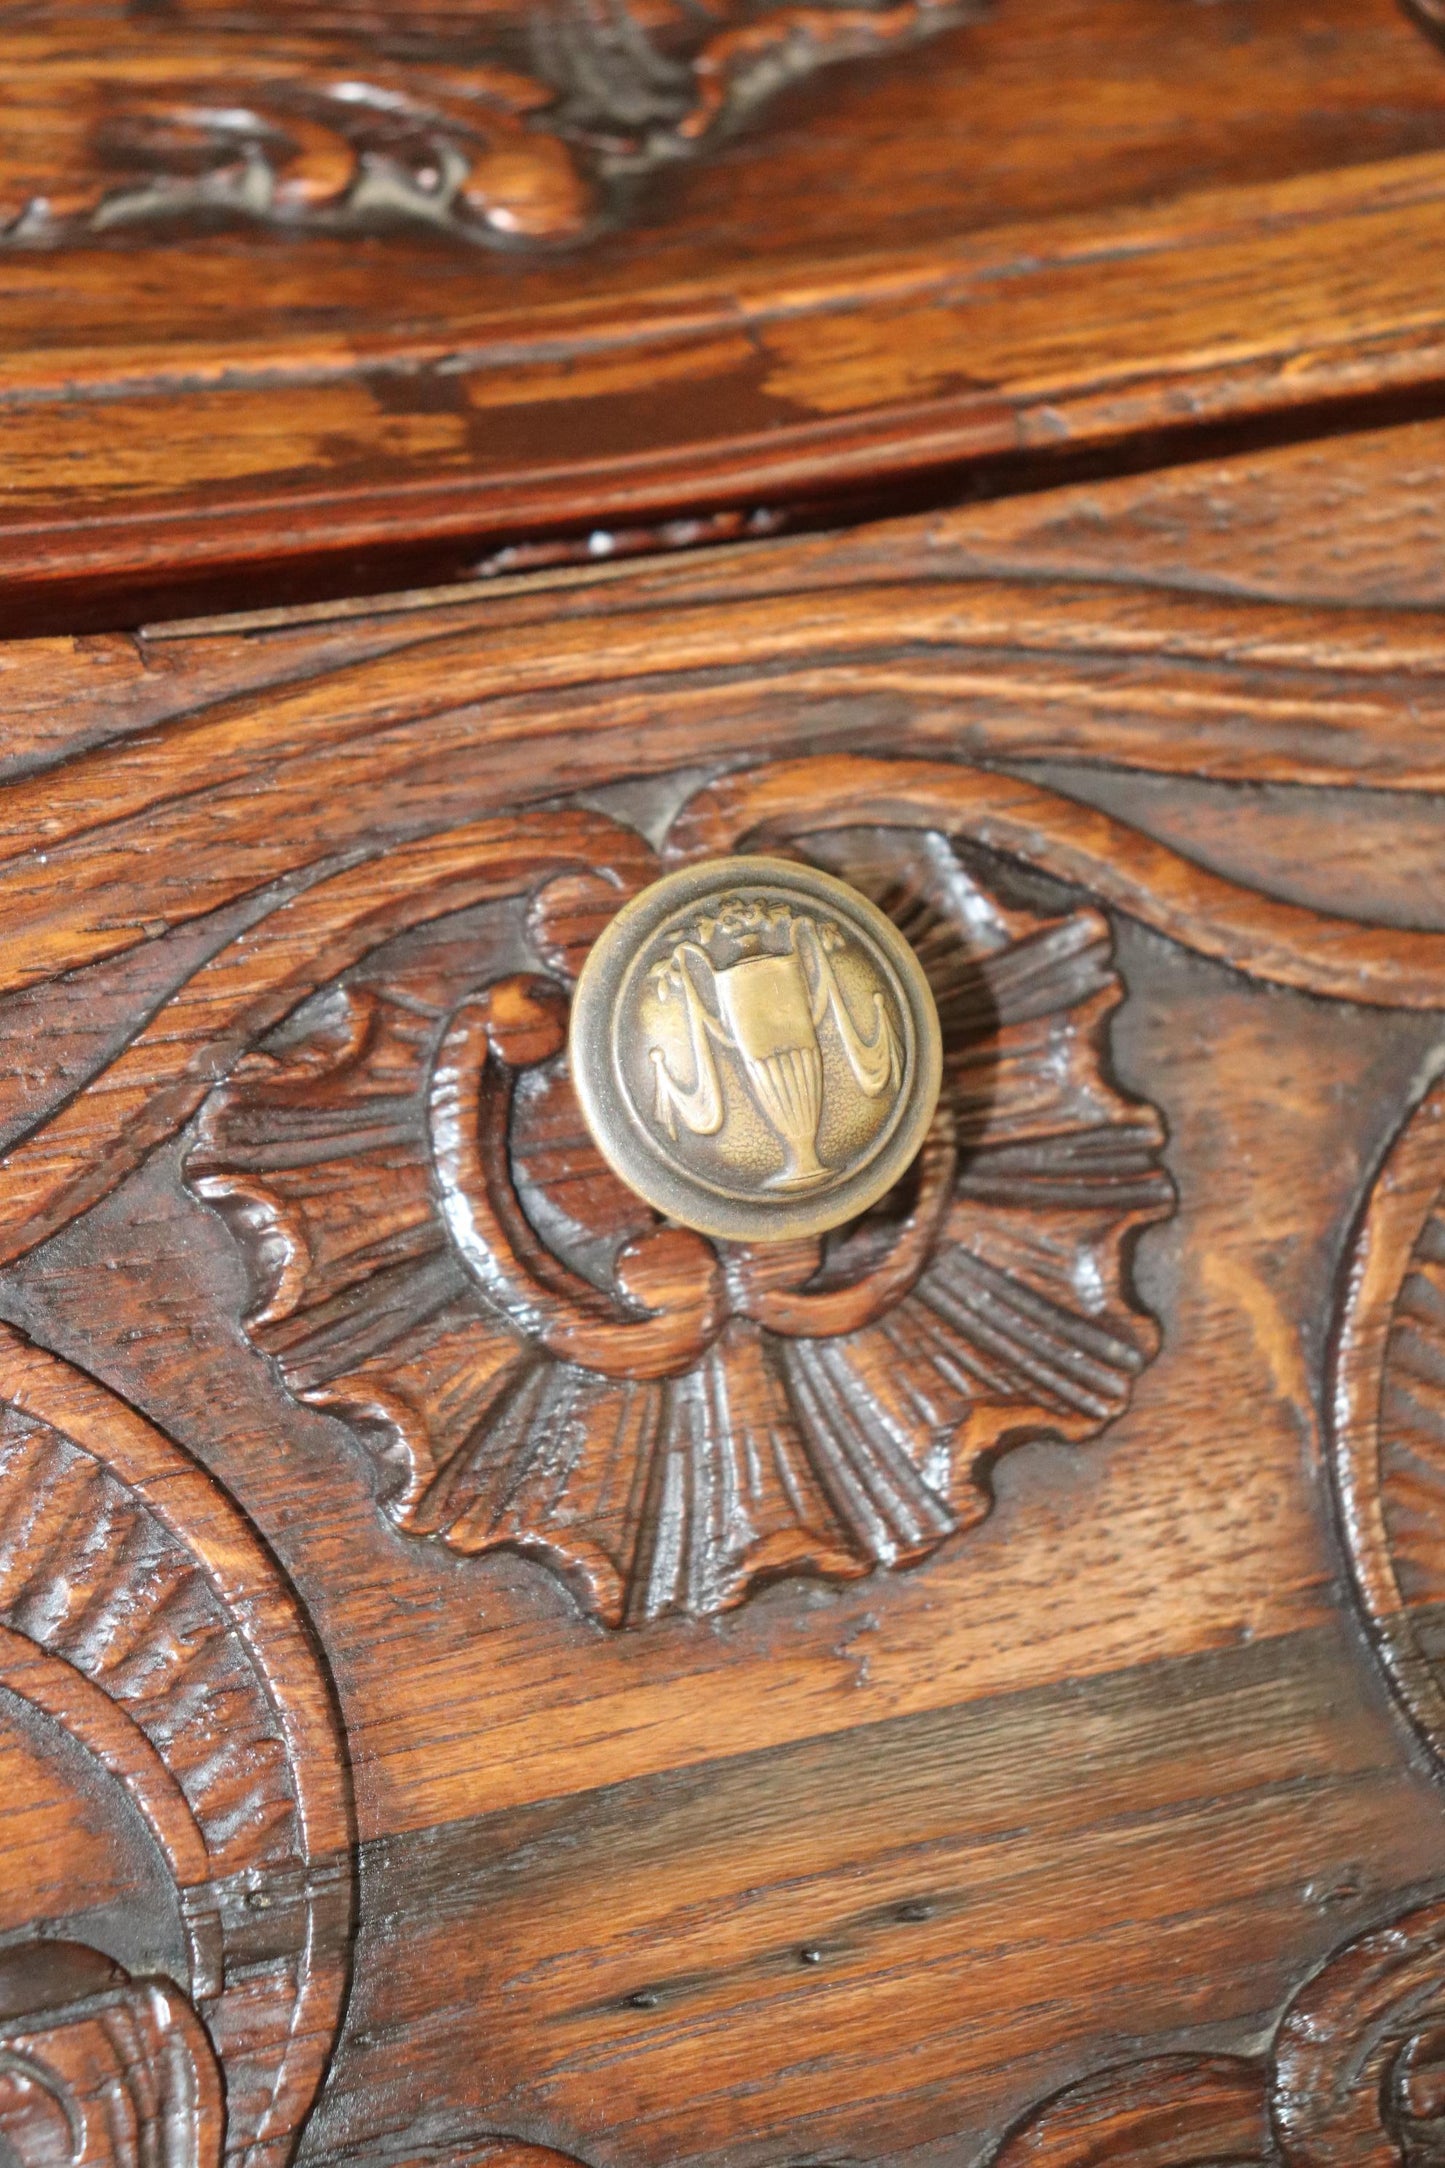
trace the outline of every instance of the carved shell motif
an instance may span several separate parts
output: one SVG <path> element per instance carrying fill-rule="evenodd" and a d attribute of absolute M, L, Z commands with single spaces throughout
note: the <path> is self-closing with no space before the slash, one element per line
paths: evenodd
<path fill-rule="evenodd" d="M 664 1223 L 611 1175 L 586 1136 L 565 1061 L 571 980 L 592 937 L 647 869 L 634 834 L 607 865 L 551 880 L 526 914 L 535 968 L 458 983 L 433 962 L 399 963 L 317 998 L 212 1096 L 187 1166 L 195 1190 L 222 1209 L 248 1256 L 260 1297 L 246 1328 L 300 1400 L 343 1416 L 385 1465 L 385 1508 L 399 1528 L 469 1555 L 506 1547 L 545 1559 L 608 1626 L 723 1610 L 761 1582 L 800 1572 L 842 1578 L 915 1563 L 987 1513 L 990 1457 L 1032 1434 L 1086 1441 L 1120 1413 L 1157 1337 L 1125 1289 L 1130 1237 L 1171 1208 L 1159 1117 L 1105 1078 L 1107 1020 L 1121 997 L 1106 918 L 1087 907 L 1048 920 L 999 902 L 940 835 L 854 829 L 809 844 L 809 854 L 874 897 L 902 926 L 930 976 L 946 1040 L 939 1116 L 912 1172 L 878 1207 L 826 1239 L 760 1247 L 713 1241 Z"/>

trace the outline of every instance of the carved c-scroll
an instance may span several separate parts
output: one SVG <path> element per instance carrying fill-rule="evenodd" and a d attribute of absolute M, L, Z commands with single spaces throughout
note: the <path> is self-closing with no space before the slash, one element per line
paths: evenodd
<path fill-rule="evenodd" d="M 608 863 L 618 903 L 656 861 L 641 836 L 594 813 L 525 810 L 387 845 L 374 806 L 337 801 L 327 835 L 334 856 L 319 864 L 314 806 L 300 779 L 289 777 L 287 803 L 275 805 L 268 777 L 247 782 L 248 807 L 263 831 L 241 852 L 224 853 L 217 838 L 234 832 L 233 776 L 216 747 L 204 746 L 194 769 L 176 759 L 177 800 L 148 813 L 144 855 L 102 830 L 91 860 L 79 836 L 62 885 L 26 866 L 0 865 L 0 995 L 134 946 L 142 924 L 163 929 L 270 882 L 302 874 L 312 883 L 192 972 L 133 1038 L 0 1156 L 0 1263 L 12 1262 L 100 1200 L 189 1119 L 244 1052 L 309 995 L 401 930 L 485 899 L 522 895 L 549 877 Z M 1257 979 L 1374 1006 L 1432 1009 L 1445 1004 L 1445 934 L 1360 924 L 1282 903 L 1215 874 L 1124 823 L 1031 782 L 950 762 L 846 759 L 774 763 L 737 772 L 702 793 L 672 834 L 675 857 L 834 826 L 873 822 L 935 830 L 980 843 L 1071 883 L 1173 940 Z M 107 765 L 104 779 L 124 811 L 135 811 L 136 780 Z M 169 868 L 190 853 L 203 854 L 205 882 L 175 883 Z M 126 881 L 126 911 L 111 909 L 115 882 Z M 36 855 L 53 841 L 41 825 L 33 830 Z M 22 824 L 14 848 L 33 833 Z"/>
<path fill-rule="evenodd" d="M 0 866 L 0 995 L 45 975 L 31 915 L 42 909 L 47 968 L 68 971 L 133 945 L 139 923 L 163 927 L 303 869 L 312 884 L 194 971 L 123 1049 L 0 1157 L 0 1263 L 16 1259 L 98 1201 L 188 1119 L 246 1049 L 309 995 L 397 932 L 485 898 L 524 894 L 542 880 L 605 861 L 615 868 L 618 902 L 655 861 L 640 836 L 595 814 L 524 811 L 386 846 L 373 807 L 336 803 L 328 843 L 353 862 L 319 866 L 312 803 L 293 777 L 286 805 L 273 806 L 266 777 L 246 787 L 265 841 L 231 863 L 217 856 L 217 834 L 233 830 L 232 775 L 206 747 L 194 773 L 178 760 L 180 799 L 147 815 L 149 842 L 143 859 L 102 832 L 93 863 L 68 860 L 64 889 Z M 877 822 L 936 830 L 977 842 L 1069 882 L 1181 944 L 1254 978 L 1370 1005 L 1433 1009 L 1445 1003 L 1445 934 L 1365 925 L 1284 904 L 1213 873 L 1124 823 L 1031 782 L 944 761 L 842 759 L 779 762 L 737 772 L 702 793 L 672 834 L 672 855 L 693 855 L 841 824 Z M 168 867 L 187 852 L 204 852 L 206 887 L 176 886 Z M 102 907 L 122 865 L 128 890 L 124 915 Z M 37 829 L 37 850 L 53 841 Z"/>
<path fill-rule="evenodd" d="M 413 229 L 508 249 L 582 242 L 617 218 L 640 176 L 697 155 L 767 102 L 783 85 L 831 64 L 903 50 L 980 13 L 979 0 L 865 0 L 851 6 L 711 1 L 704 9 L 671 0 L 644 9 L 616 0 L 604 9 L 534 0 L 458 56 L 455 38 L 428 38 L 425 26 L 396 8 L 364 46 L 330 37 L 296 51 L 308 28 L 306 6 L 287 9 L 286 34 L 269 65 L 264 37 L 249 39 L 244 59 L 182 4 L 115 29 L 132 47 L 132 70 L 121 84 L 90 80 L 78 67 L 74 102 L 89 118 L 82 152 L 58 140 L 50 149 L 51 170 L 0 160 L 9 201 L 0 196 L 0 247 L 39 248 L 105 238 L 150 240 L 198 224 L 243 223 L 340 236 Z"/>
<path fill-rule="evenodd" d="M 1445 2028 L 1445 1899 L 1438 1898 L 1346 1943 L 1298 1992 L 1285 2012 L 1267 2056 L 1172 2055 L 1114 2066 L 1075 2084 L 1027 2114 L 991 2159 L 990 2168 L 1259 2168 L 1424 2168 L 1440 2159 L 1445 2137 Z"/>
<path fill-rule="evenodd" d="M 82 1092 L 0 1160 L 0 1263 L 10 1262 L 103 1197 L 156 1146 L 181 1128 L 246 1050 L 309 995 L 398 933 L 478 903 L 526 895 L 539 880 L 605 861 L 619 902 L 654 866 L 653 854 L 640 836 L 596 814 L 563 811 L 479 821 L 398 845 L 387 853 L 375 844 L 359 863 L 326 864 L 317 879 L 207 961 Z M 307 865 L 314 842 L 294 862 Z"/>
<path fill-rule="evenodd" d="M 1272 2150 L 1263 2070 L 1244 2058 L 1179 2054 L 1110 2067 L 1077 2083 L 1030 2111 L 993 2159 L 988 2168 L 1225 2168 L 1261 2168 Z"/>
<path fill-rule="evenodd" d="M 226 2077 L 226 2160 L 266 2168 L 284 2163 L 316 2093 L 340 2016 L 347 1976 L 351 1906 L 351 1823 L 344 1759 L 328 1686 L 296 1603 L 268 1552 L 216 1482 L 123 1400 L 5 1325 L 0 1329 L 0 1681 L 57 1721 L 124 1786 L 151 1829 L 172 1876 L 189 1940 L 189 1989 Z"/>
<path fill-rule="evenodd" d="M 947 837 L 967 839 L 1092 891 L 1173 939 L 1263 980 L 1386 1005 L 1432 1007 L 1445 998 L 1445 937 L 1334 921 L 1249 892 L 1106 815 L 1034 784 L 944 761 L 840 759 L 783 762 L 732 772 L 696 795 L 666 840 L 674 859 L 766 839 L 848 854 L 862 830 L 892 835 L 894 908 L 909 908 L 898 854 L 921 853 L 950 895 L 914 934 L 935 944 L 957 1055 L 942 1128 L 922 1160 L 920 1186 L 844 1255 L 708 1256 L 597 1192 L 597 1223 L 562 1240 L 614 1246 L 588 1263 L 548 1253 L 546 1181 L 516 1208 L 500 1136 L 513 1104 L 556 1056 L 504 1058 L 490 1020 L 498 985 L 462 983 L 408 1026 L 386 990 L 354 993 L 345 975 L 397 934 L 482 903 L 511 904 L 557 886 L 615 908 L 658 863 L 635 831 L 591 811 L 532 810 L 391 844 L 338 805 L 333 859 L 317 865 L 314 821 L 301 831 L 289 802 L 258 840 L 249 875 L 309 881 L 193 973 L 123 1049 L 11 1150 L 0 1168 L 0 1255 L 16 1257 L 98 1200 L 221 1087 L 191 1172 L 226 1208 L 267 1289 L 250 1329 L 300 1396 L 341 1411 L 385 1461 L 390 1509 L 403 1525 L 467 1551 L 508 1543 L 543 1552 L 577 1575 L 608 1618 L 733 1603 L 759 1577 L 800 1570 L 846 1573 L 919 1557 L 984 1508 L 974 1475 L 1000 1443 L 1043 1429 L 1085 1438 L 1118 1412 L 1154 1338 L 1127 1298 L 1123 1263 L 1132 1232 L 1166 1207 L 1156 1119 L 1103 1084 L 1105 1018 L 1117 994 L 1103 918 L 1084 908 L 1051 925 L 1008 911 L 967 879 Z M 339 1279 L 341 1244 L 320 1224 L 371 1148 L 359 1103 L 372 1062 L 396 1058 L 402 1083 L 394 1244 Z M 104 900 L 108 841 L 46 919 L 51 951 L 72 963 L 128 940 Z M 331 1201 L 304 1203 L 258 1148 L 259 1130 L 304 1127 L 323 1113 L 336 1149 Z M 231 781 L 208 770 L 191 799 L 156 816 L 173 842 L 203 823 L 212 906 L 241 879 L 217 843 Z M 723 1406 L 759 1455 L 760 1504 L 723 1528 L 737 1491 L 713 1452 Z M 328 984 L 338 989 L 323 1026 L 258 1059 L 248 1051 Z M 440 1336 L 460 1366 L 442 1427 L 418 1372 L 446 1366 L 416 1335 Z M 653 1473 L 627 1505 L 578 1471 L 616 1464 Z M 1048 1076 L 1061 1096 L 1047 1149 L 1028 1095 Z M 33 976 L 31 949 L 8 929 L 0 938 L 0 975 Z M 531 1449 L 540 1426 L 565 1442 L 566 1480 Z M 1055 1274 L 1066 1253 L 1093 1259 L 1066 1289 Z M 537 951 L 563 989 L 577 959 Z M 407 1204 L 414 1172 L 425 1170 L 425 1199 Z M 485 1415 L 489 1459 L 469 1446 Z M 1086 1317 L 1077 1290 L 1088 1284 L 1100 1306 Z M 902 1460 L 875 1466 L 882 1439 Z M 371 1315 L 388 1289 L 405 1302 Z"/>
<path fill-rule="evenodd" d="M 1371 1005 L 1425 1009 L 1445 1005 L 1445 933 L 1412 933 L 1341 920 L 1257 893 L 1212 872 L 1111 816 L 1029 781 L 939 761 L 842 758 L 786 761 L 730 774 L 696 796 L 672 833 L 670 854 L 679 859 L 776 845 L 793 836 L 868 821 L 947 830 L 1050 873 L 1182 945 L 1256 979 Z"/>
<path fill-rule="evenodd" d="M 552 1357 L 614 1378 L 643 1380 L 683 1374 L 701 1359 L 723 1328 L 727 1314 L 721 1264 L 707 1243 L 683 1228 L 645 1227 L 618 1251 L 612 1270 L 619 1297 L 608 1297 L 553 1255 L 534 1233 L 514 1192 L 509 1159 L 513 1080 L 517 1072 L 560 1057 L 566 1039 L 566 1001 L 561 988 L 546 982 L 510 977 L 463 1002 L 450 1022 L 432 1065 L 427 1090 L 427 1121 L 442 1210 L 457 1250 L 496 1309 Z M 224 1175 L 211 1178 L 224 1195 Z"/>
<path fill-rule="evenodd" d="M 86 1946 L 43 1941 L 7 1951 L 0 1961 L 0 2154 L 20 2168 L 220 2168 L 224 2114 L 221 2074 L 207 2036 L 189 2003 L 166 1982 L 132 1980 L 113 1962 Z"/>

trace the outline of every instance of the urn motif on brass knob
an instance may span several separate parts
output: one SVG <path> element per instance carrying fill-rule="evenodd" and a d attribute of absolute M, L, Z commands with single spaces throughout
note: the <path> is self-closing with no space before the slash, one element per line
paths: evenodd
<path fill-rule="evenodd" d="M 937 1011 L 926 977 L 895 925 L 864 896 L 813 867 L 768 858 L 727 858 L 684 869 L 653 884 L 615 916 L 589 955 L 580 976 L 570 1027 L 571 1068 L 590 1132 L 613 1170 L 652 1205 L 687 1227 L 732 1239 L 774 1241 L 823 1232 L 858 1215 L 891 1188 L 916 1156 L 937 1106 L 943 1065 Z"/>

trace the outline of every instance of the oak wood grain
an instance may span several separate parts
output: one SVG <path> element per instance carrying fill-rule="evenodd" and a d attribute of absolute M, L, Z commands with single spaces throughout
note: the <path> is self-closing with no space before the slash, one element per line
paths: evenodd
<path fill-rule="evenodd" d="M 1438 1018 L 1394 1019 L 1353 1011 L 1345 1034 L 1333 1005 L 1235 982 L 1213 965 L 1161 977 L 1168 951 L 1139 935 L 1122 952 L 1136 1004 L 1122 1011 L 1115 1042 L 1128 1081 L 1150 1081 L 1168 1112 L 1180 1218 L 1149 1237 L 1140 1261 L 1144 1299 L 1167 1299 L 1165 1353 L 1137 1387 L 1133 1409 L 1065 1482 L 1056 1451 L 1024 1452 L 991 1520 L 925 1572 L 892 1583 L 884 1609 L 871 1588 L 800 1612 L 757 1600 L 723 1636 L 659 1624 L 641 1644 L 597 1640 L 530 1568 L 495 1559 L 470 1604 L 446 1596 L 480 1565 L 418 1556 L 376 1517 L 372 1476 L 339 1423 L 292 1410 L 233 1322 L 246 1300 L 228 1235 L 203 1206 L 183 1200 L 175 1153 L 34 1257 L 14 1283 L 36 1336 L 91 1359 L 181 1436 L 211 1435 L 207 1409 L 227 1406 L 221 1470 L 297 1575 L 341 1672 L 364 1831 L 415 1826 L 576 1789 L 704 1754 L 848 1727 L 864 1705 L 889 1715 L 1275 1632 L 1328 1617 L 1335 1569 L 1317 1495 L 1298 1476 L 1302 1439 L 1314 1438 L 1311 1335 L 1320 1279 L 1406 1084 L 1439 1035 Z M 101 1239 L 129 1296 L 123 1319 L 68 1328 Z M 175 1334 L 204 1283 L 232 1322 Z M 1054 1578 L 1060 1541 L 1074 1563 L 1062 1585 Z"/>
<path fill-rule="evenodd" d="M 1445 425 L 1433 423 L 1312 443 L 794 540 L 229 620 L 152 626 L 139 633 L 15 641 L 0 651 L 5 723 L 2 774 L 15 779 L 64 755 L 174 723 L 173 746 L 214 744 L 231 724 L 268 729 L 283 688 L 299 716 L 381 679 L 378 663 L 420 668 L 444 638 L 454 691 L 464 696 L 535 680 L 558 695 L 580 658 L 623 668 L 639 652 L 696 706 L 737 710 L 732 688 L 687 689 L 676 664 L 725 666 L 749 631 L 774 656 L 797 655 L 813 714 L 847 715 L 840 703 L 855 688 L 896 728 L 912 708 L 927 727 L 929 694 L 947 701 L 947 743 L 1025 758 L 1071 757 L 1260 781 L 1427 780 L 1437 772 L 1432 707 L 1440 643 L 1429 607 L 1439 599 Z M 138 769 L 123 760 L 76 771 L 118 813 Z M 37 780 L 17 843 L 65 834 Z M 684 658 L 660 634 L 708 624 L 711 611 L 717 639 Z M 642 688 L 616 719 L 635 733 L 647 711 Z M 828 656 L 829 630 L 842 622 L 850 635 L 843 657 Z M 889 649 L 922 633 L 929 646 L 901 657 Z M 9 794 L 11 827 L 28 797 Z"/>
<path fill-rule="evenodd" d="M 646 231 L 582 259 L 526 269 L 403 242 L 283 244 L 222 234 L 166 248 L 112 244 L 62 258 L 9 256 L 0 275 L 14 310 L 0 436 L 7 474 L 8 627 L 129 621 L 161 596 L 284 597 L 289 585 L 377 586 L 399 550 L 452 576 L 497 542 L 720 508 L 741 511 L 1010 459 L 1043 473 L 1061 453 L 1395 394 L 1440 396 L 1440 326 L 1429 294 L 1439 237 L 1445 70 L 1389 1 L 1293 0 L 1264 26 L 1223 11 L 1078 3 L 1046 14 L 1013 7 L 943 40 L 944 66 L 899 62 L 876 110 L 865 82 L 798 111 L 780 137 L 738 144 L 708 179 L 671 183 Z M 37 142 L 68 128 L 106 72 L 145 70 L 150 20 L 107 58 L 89 31 L 12 34 Z M 188 65 L 225 77 L 235 49 L 204 34 Z"/>
<path fill-rule="evenodd" d="M 1438 1626 L 1436 1108 L 1445 1040 L 1438 252 L 1444 104 L 1437 60 L 1384 3 L 1174 10 L 1006 7 L 917 67 L 796 102 L 583 259 L 478 272 L 406 242 L 209 237 L 4 263 L 20 317 L 55 336 L 8 361 L 15 626 L 48 594 L 66 633 L 0 645 L 0 1772 L 0 2019 L 23 2045 L 62 2009 L 81 2089 L 111 2081 L 105 2025 L 134 2025 L 126 2071 L 152 2163 L 210 2158 L 222 2072 L 230 2159 L 404 2168 L 768 2168 L 805 2161 L 1294 2168 L 1432 2157 L 1445 1986 L 1434 1638 Z M 589 1157 L 559 1053 L 567 983 L 605 916 L 661 863 L 765 840 L 871 882 L 940 970 L 929 880 L 945 883 L 973 943 L 950 1101 L 952 1202 L 879 1285 L 909 1197 L 810 1284 L 660 1233 Z M 580 1404 L 589 1377 L 669 1404 L 700 1468 L 727 1424 L 683 1393 L 734 1325 L 793 1336 L 806 1379 L 851 1363 L 857 1466 L 887 1447 L 957 1516 L 890 1554 L 792 1542 L 709 1604 L 625 1607 L 579 1581 L 552 1523 L 587 1519 L 567 1418 L 538 1426 L 501 1514 L 487 1488 L 499 1432 L 452 1390 L 443 1313 L 446 1187 L 487 1204 L 500 1309 Z M 672 557 L 115 633 L 144 582 L 238 600 L 252 574 L 369 583 L 511 538 L 680 507 L 747 503 L 953 465 L 956 485 L 1020 493 Z M 944 1348 L 974 1382 L 929 1400 L 900 1319 L 947 1251 L 992 1268 L 1007 1241 L 1022 1267 Z M 436 1059 L 483 1062 L 493 1065 L 445 1166 L 413 1118 Z M 1034 1006 L 977 962 L 1067 951 L 1080 980 Z M 55 112 L 99 15 L 29 61 Z M 465 1449 L 407 1493 L 406 1452 L 457 1420 Z M 626 1249 L 652 1241 L 651 1317 L 627 1307 Z M 1044 489 L 1053 444 L 1119 470 Z M 809 196 L 793 228 L 763 234 L 783 171 Z M 153 2074 L 196 2053 L 189 2120 Z M 1389 1495 L 1352 1519 L 1352 1468 Z M 1220 456 L 1219 419 L 1262 434 Z M 1062 89 L 1036 105 L 1051 39 Z M 225 36 L 276 35 L 264 9 Z"/>
<path fill-rule="evenodd" d="M 370 1963 L 364 1936 L 351 2026 L 309 2152 L 321 2160 L 393 2141 L 394 2058 L 400 2042 L 449 2136 L 500 2112 L 522 2133 L 607 2158 L 773 2160 L 782 2151 L 854 2149 L 892 2158 L 946 2132 L 967 2157 L 1084 2052 L 1094 2062 L 1207 2025 L 1215 2041 L 1242 2043 L 1304 1965 L 1370 1915 L 1372 1876 L 1411 1878 L 1435 1858 L 1432 1804 L 1376 1767 L 1379 1716 L 1343 1713 L 1341 1645 L 1307 1635 L 1175 1664 L 939 1714 L 871 1725 L 781 1751 L 704 1760 L 684 1772 L 369 1848 L 363 1855 L 395 1961 Z M 459 2082 L 448 2039 L 472 1999 L 487 1995 L 496 2009 L 485 2058 Z M 457 1948 L 458 1909 L 470 1903 L 489 1920 L 485 1947 Z M 672 1861 L 665 1893 L 655 1887 L 659 1852 Z M 437 2000 L 443 1966 L 454 2002 Z"/>

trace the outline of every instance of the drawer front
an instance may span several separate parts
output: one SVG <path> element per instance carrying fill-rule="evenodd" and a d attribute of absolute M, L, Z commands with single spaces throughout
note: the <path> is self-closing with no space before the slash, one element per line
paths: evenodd
<path fill-rule="evenodd" d="M 15 727 L 0 795 L 0 1656 L 4 1657 L 0 2125 L 23 2161 L 499 2163 L 557 2154 L 605 2168 L 921 2158 L 1022 2164 L 1431 2159 L 1445 1953 L 1441 1604 L 1445 1597 L 1445 902 L 1439 733 L 1445 641 L 1397 552 L 1384 600 L 1212 592 L 1188 472 L 1173 480 L 1172 578 L 1040 571 L 1015 510 L 910 522 L 627 574 L 8 650 Z M 628 902 L 664 875 L 758 852 L 848 883 L 898 927 L 927 974 L 941 1039 L 941 1093 L 917 1161 L 861 1218 L 778 1242 L 667 1225 L 609 1164 L 581 1111 L 566 1038 L 579 970 Z M 678 920 L 696 1010 L 658 1050 L 658 1121 L 685 1137 L 703 1077 L 785 1155 L 727 972 L 784 936 L 741 895 Z M 1148 525 L 1131 482 L 1090 527 L 1082 492 L 1037 507 L 1035 532 L 1120 549 Z M 862 1047 L 845 933 L 810 904 L 812 1030 L 843 1030 L 818 975 L 826 951 Z M 1229 473 L 1239 498 L 1304 486 L 1273 453 Z"/>

